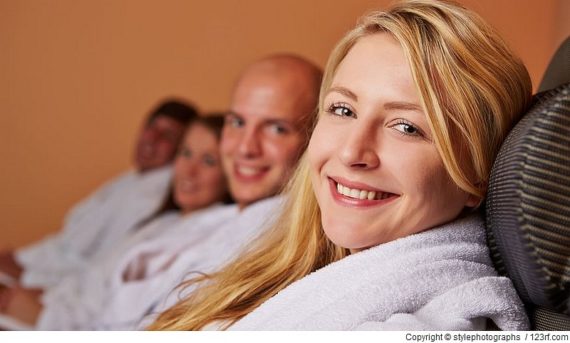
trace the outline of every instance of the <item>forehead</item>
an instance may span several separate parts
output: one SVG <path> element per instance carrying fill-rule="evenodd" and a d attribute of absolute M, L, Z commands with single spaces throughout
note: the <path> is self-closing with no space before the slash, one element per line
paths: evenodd
<path fill-rule="evenodd" d="M 189 144 L 193 145 L 197 148 L 201 148 L 208 149 L 217 146 L 218 141 L 215 134 L 213 133 L 211 129 L 200 123 L 195 123 L 190 126 L 186 132 L 184 140 L 185 144 Z"/>
<path fill-rule="evenodd" d="M 358 40 L 339 65 L 332 82 L 332 87 L 339 86 L 346 86 L 363 97 L 381 97 L 387 100 L 397 98 L 398 100 L 417 101 L 417 93 L 409 65 L 400 44 L 389 33 L 376 33 L 364 37 Z"/>
<path fill-rule="evenodd" d="M 231 104 L 231 111 L 247 120 L 256 120 L 260 121 L 275 120 L 281 120 L 291 122 L 297 122 L 306 114 L 307 100 L 304 92 L 300 91 L 301 85 L 296 88 L 293 82 L 285 76 L 279 78 L 268 75 L 250 75 L 239 82 L 234 91 Z"/>
<path fill-rule="evenodd" d="M 162 115 L 158 115 L 149 122 L 147 126 L 159 129 L 170 130 L 180 130 L 184 128 L 184 125 L 180 122 L 168 116 Z"/>

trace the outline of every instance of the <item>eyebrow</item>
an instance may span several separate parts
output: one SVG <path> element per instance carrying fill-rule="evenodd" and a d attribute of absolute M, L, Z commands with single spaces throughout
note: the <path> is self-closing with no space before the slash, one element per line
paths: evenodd
<path fill-rule="evenodd" d="M 384 103 L 384 108 L 388 110 L 401 110 L 414 111 L 423 113 L 423 111 L 422 107 L 417 104 L 408 102 L 394 101 L 396 102 L 389 102 L 385 104 Z"/>
<path fill-rule="evenodd" d="M 420 105 L 413 103 L 402 101 L 392 101 L 384 104 L 383 108 L 387 110 L 401 110 L 414 111 L 423 113 L 423 109 Z M 358 96 L 353 92 L 347 88 L 340 86 L 331 87 L 327 93 L 336 92 L 341 94 L 355 101 L 358 101 Z"/>
<path fill-rule="evenodd" d="M 290 120 L 282 119 L 267 119 L 266 118 L 265 123 L 272 124 L 290 125 L 294 125 L 294 123 L 289 121 Z"/>
<path fill-rule="evenodd" d="M 332 92 L 336 92 L 346 96 L 349 98 L 350 98 L 355 101 L 358 101 L 358 99 L 357 95 L 348 89 L 344 87 L 338 86 L 334 86 L 329 89 L 327 93 L 328 94 Z"/>
<path fill-rule="evenodd" d="M 230 110 L 229 110 L 225 112 L 224 116 L 234 116 L 241 117 L 243 116 L 238 113 L 234 111 Z"/>
<path fill-rule="evenodd" d="M 296 123 L 300 120 L 291 121 L 287 119 L 277 118 L 267 118 L 261 121 L 265 124 L 278 124 L 286 126 L 291 126 L 294 128 L 298 128 L 302 124 Z M 226 112 L 226 116 L 232 116 L 245 120 L 243 115 L 240 114 L 236 112 L 230 110 L 230 111 Z"/>

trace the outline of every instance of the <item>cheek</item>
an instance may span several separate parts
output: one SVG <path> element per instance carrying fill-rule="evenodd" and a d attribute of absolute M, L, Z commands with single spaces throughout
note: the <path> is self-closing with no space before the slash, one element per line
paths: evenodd
<path fill-rule="evenodd" d="M 222 137 L 220 147 L 220 152 L 223 154 L 227 154 L 225 155 L 232 153 L 238 145 L 238 135 L 230 129 L 224 129 L 222 135 Z"/>
<path fill-rule="evenodd" d="M 163 141 L 158 145 L 158 149 L 157 150 L 161 151 L 161 154 L 163 158 L 168 159 L 172 157 L 175 153 L 178 146 L 174 143 L 169 141 Z"/>
<path fill-rule="evenodd" d="M 263 144 L 263 149 L 266 156 L 272 159 L 276 164 L 280 165 L 285 168 L 293 168 L 301 152 L 302 139 L 298 136 L 292 136 L 285 139 L 277 139 L 265 140 Z"/>
<path fill-rule="evenodd" d="M 139 143 L 149 143 L 153 140 L 151 138 L 152 136 L 151 131 L 147 129 L 146 129 L 140 134 L 139 139 Z"/>
<path fill-rule="evenodd" d="M 341 137 L 332 131 L 333 128 L 327 128 L 325 124 L 321 121 L 319 121 L 311 137 L 307 150 L 308 159 L 312 174 L 313 173 L 318 172 L 324 164 L 333 154 L 336 148 L 335 144 L 339 142 L 339 140 L 331 140 L 330 137 Z"/>
<path fill-rule="evenodd" d="M 175 180 L 182 176 L 184 173 L 185 168 L 184 167 L 185 163 L 181 158 L 177 158 L 174 163 L 174 178 Z"/>
<path fill-rule="evenodd" d="M 417 172 L 413 177 L 415 189 L 411 191 L 420 194 L 417 198 L 428 210 L 432 215 L 428 215 L 432 218 L 434 213 L 439 213 L 445 218 L 449 214 L 457 212 L 461 210 L 466 199 L 467 194 L 458 188 L 448 175 L 441 161 L 438 157 L 434 157 L 434 159 L 423 162 L 424 168 L 414 168 Z"/>
<path fill-rule="evenodd" d="M 220 168 L 216 169 L 218 170 L 213 170 L 208 173 L 204 179 L 204 185 L 203 189 L 207 192 L 209 197 L 216 198 L 220 196 L 226 189 L 225 179 L 223 174 Z"/>
<path fill-rule="evenodd" d="M 211 187 L 219 187 L 219 185 L 223 185 L 224 183 L 224 179 L 221 167 L 211 170 L 209 170 L 205 175 L 204 180 L 204 184 L 206 184 Z"/>
<path fill-rule="evenodd" d="M 394 171 L 401 171 L 396 173 L 400 178 L 400 183 L 407 186 L 412 194 L 422 195 L 422 197 L 432 197 L 433 193 L 441 187 L 444 178 L 442 174 L 445 171 L 441 165 L 437 156 L 433 156 L 432 151 L 422 152 L 421 151 L 414 155 L 421 158 L 411 160 L 394 157 L 395 163 L 398 163 L 398 167 Z"/>
<path fill-rule="evenodd" d="M 443 208 L 447 207 L 451 210 L 459 210 L 464 208 L 468 195 L 455 184 L 451 178 L 442 167 L 442 172 L 432 177 L 434 181 L 430 189 L 432 195 L 432 199 L 435 204 L 439 204 Z"/>

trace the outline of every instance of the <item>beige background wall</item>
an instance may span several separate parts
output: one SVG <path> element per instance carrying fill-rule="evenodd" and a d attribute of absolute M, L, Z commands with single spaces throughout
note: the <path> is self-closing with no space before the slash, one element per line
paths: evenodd
<path fill-rule="evenodd" d="M 232 82 L 243 67 L 252 60 L 268 53 L 286 51 L 302 54 L 322 66 L 335 42 L 369 9 L 385 6 L 389 1 L 355 0 L 209 0 L 0 0 L 0 248 L 26 244 L 58 229 L 67 209 L 105 180 L 129 167 L 133 141 L 142 119 L 158 100 L 169 95 L 190 99 L 204 110 L 224 109 L 227 105 Z M 536 87 L 554 49 L 570 32 L 569 24 L 570 0 L 465 0 L 464 3 L 481 14 L 496 27 L 527 64 Z"/>

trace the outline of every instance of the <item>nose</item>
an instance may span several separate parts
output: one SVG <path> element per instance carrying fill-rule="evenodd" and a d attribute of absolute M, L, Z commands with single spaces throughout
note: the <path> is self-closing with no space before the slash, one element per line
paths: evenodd
<path fill-rule="evenodd" d="M 144 132 L 144 137 L 147 142 L 154 142 L 158 139 L 159 135 L 157 131 L 157 130 L 152 127 L 148 127 Z"/>
<path fill-rule="evenodd" d="M 190 161 L 189 161 L 186 169 L 187 175 L 194 177 L 199 173 L 199 169 L 198 162 L 194 160 Z"/>
<path fill-rule="evenodd" d="M 189 158 L 179 157 L 176 162 L 176 173 L 180 175 L 181 176 L 188 177 L 188 176 L 192 177 L 196 177 L 199 172 L 198 160 L 197 162 L 195 158 Z"/>
<path fill-rule="evenodd" d="M 339 150 L 339 157 L 343 164 L 350 168 L 365 170 L 376 168 L 380 165 L 380 159 L 377 150 L 377 128 L 367 123 L 354 124 L 348 131 L 344 137 L 346 138 L 341 142 L 342 146 Z"/>
<path fill-rule="evenodd" d="M 262 152 L 261 145 L 259 139 L 260 139 L 259 134 L 253 127 L 252 129 L 246 130 L 243 134 L 239 143 L 238 150 L 239 154 L 243 157 L 252 158 L 261 155 L 261 150 Z"/>

